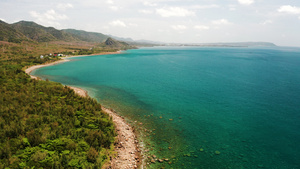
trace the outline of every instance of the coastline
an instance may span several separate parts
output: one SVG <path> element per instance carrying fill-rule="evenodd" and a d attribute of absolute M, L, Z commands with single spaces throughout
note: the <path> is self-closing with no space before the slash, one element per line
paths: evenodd
<path fill-rule="evenodd" d="M 63 63 L 68 61 L 70 60 L 63 59 L 61 60 L 60 60 L 53 62 L 45 64 L 40 65 L 36 65 L 29 67 L 25 69 L 25 73 L 26 73 L 33 79 L 39 80 L 40 78 L 37 77 L 30 74 L 31 72 L 37 69 L 48 66 L 55 65 L 61 63 Z"/>
<path fill-rule="evenodd" d="M 118 152 L 116 156 L 111 158 L 110 164 L 106 164 L 104 168 L 119 169 L 139 168 L 141 161 L 141 152 L 138 148 L 138 141 L 135 133 L 133 128 L 127 123 L 123 117 L 119 116 L 116 112 L 111 109 L 108 109 L 102 106 L 102 111 L 110 115 L 114 123 L 117 134 L 117 141 L 114 146 L 115 146 L 115 151 Z M 75 57 L 79 57 L 92 56 L 90 55 L 83 55 L 79 56 L 73 56 L 62 58 L 63 59 L 48 64 L 36 65 L 26 68 L 25 71 L 32 79 L 41 80 L 40 78 L 32 75 L 30 73 L 35 70 L 44 67 L 66 62 L 69 61 L 68 58 Z M 87 91 L 80 88 L 72 86 L 67 86 L 72 89 L 73 89 L 75 93 L 82 97 L 90 97 Z M 97 54 L 92 54 L 95 55 L 118 54 L 122 52 L 121 51 L 116 52 L 108 52 Z"/>
<path fill-rule="evenodd" d="M 39 78 L 30 74 L 30 73 L 36 69 L 37 69 L 48 66 L 55 65 L 61 63 L 63 63 L 71 60 L 68 60 L 68 58 L 83 57 L 99 55 L 103 55 L 116 54 L 120 54 L 121 52 L 122 51 L 119 51 L 115 52 L 104 52 L 95 54 L 87 55 L 70 56 L 61 58 L 62 59 L 54 62 L 39 65 L 35 65 L 30 67 L 28 67 L 25 69 L 25 73 L 27 73 L 31 78 L 35 79 L 39 79 Z"/>
<path fill-rule="evenodd" d="M 104 55 L 117 54 L 121 54 L 122 52 L 122 50 L 118 50 L 120 51 L 112 52 L 105 52 L 88 55 L 84 55 L 72 56 L 63 57 L 66 59 L 69 58 L 80 57 L 93 56 L 100 55 Z"/>

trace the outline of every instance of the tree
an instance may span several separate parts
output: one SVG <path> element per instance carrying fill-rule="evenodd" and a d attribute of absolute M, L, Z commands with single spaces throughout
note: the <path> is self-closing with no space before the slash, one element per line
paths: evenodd
<path fill-rule="evenodd" d="M 87 160 L 92 163 L 95 163 L 99 154 L 98 153 L 95 148 L 91 147 L 87 153 Z"/>

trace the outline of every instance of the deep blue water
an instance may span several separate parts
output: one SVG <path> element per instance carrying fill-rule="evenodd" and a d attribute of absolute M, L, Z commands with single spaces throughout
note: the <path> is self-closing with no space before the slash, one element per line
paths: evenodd
<path fill-rule="evenodd" d="M 151 168 L 163 167 L 170 168 L 272 168 L 284 169 L 300 168 L 300 48 L 279 47 L 275 48 L 225 48 L 171 47 L 156 47 L 125 51 L 123 54 L 94 56 L 74 58 L 69 62 L 39 69 L 32 73 L 46 79 L 84 88 L 103 105 L 114 109 L 126 117 L 131 123 L 142 131 L 141 135 L 149 155 L 154 154 L 160 158 L 169 158 L 168 162 L 152 164 Z"/>

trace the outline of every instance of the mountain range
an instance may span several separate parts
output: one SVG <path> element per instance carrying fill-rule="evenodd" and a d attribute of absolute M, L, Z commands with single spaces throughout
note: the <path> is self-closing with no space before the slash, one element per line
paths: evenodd
<path fill-rule="evenodd" d="M 276 46 L 275 44 L 268 42 L 247 42 L 225 43 L 173 43 L 169 44 L 165 43 L 146 40 L 138 40 L 136 41 L 130 38 L 123 38 L 110 35 L 106 35 L 101 33 L 89 32 L 81 30 L 71 29 L 67 29 L 59 30 L 53 27 L 45 27 L 34 22 L 28 21 L 21 21 L 16 23 L 10 24 L 4 22 L 0 20 L 0 41 L 7 41 L 12 42 L 19 43 L 23 41 L 44 42 L 56 41 L 73 42 L 83 42 L 100 43 L 104 43 L 109 38 L 113 38 L 108 41 L 116 41 L 115 46 L 117 42 L 118 46 L 126 43 L 126 45 L 145 46 L 163 45 L 180 46 L 210 46 L 233 47 L 239 47 L 262 46 L 270 46 L 268 47 Z"/>
<path fill-rule="evenodd" d="M 77 41 L 92 42 L 101 43 L 106 41 L 109 36 L 99 33 L 88 32 L 79 30 L 71 29 L 59 30 L 52 27 L 45 27 L 34 22 L 26 21 L 21 21 L 16 23 L 10 24 L 0 21 L 0 40 L 5 41 L 17 42 L 24 41 L 46 42 L 55 41 L 63 41 L 70 42 Z"/>

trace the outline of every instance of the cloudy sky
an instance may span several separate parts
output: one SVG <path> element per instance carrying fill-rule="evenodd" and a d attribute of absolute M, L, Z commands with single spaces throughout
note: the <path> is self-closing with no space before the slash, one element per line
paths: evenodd
<path fill-rule="evenodd" d="M 13 23 L 21 20 L 32 21 L 45 26 L 52 26 L 59 29 L 72 28 L 114 35 L 121 37 L 129 37 L 135 40 L 143 39 L 166 42 L 200 43 L 221 42 L 262 41 L 272 42 L 278 45 L 285 46 L 300 46 L 300 0 L 80 0 L 4 0 L 0 0 L 0 19 L 8 23 Z"/>

